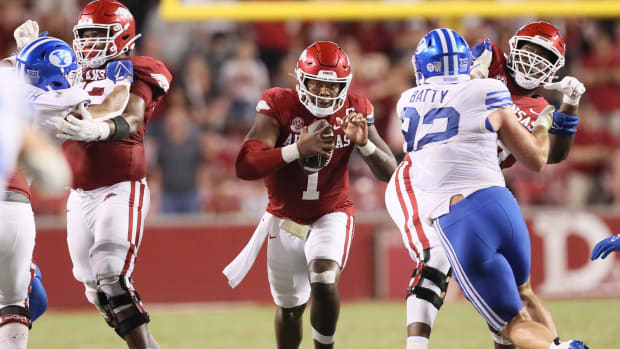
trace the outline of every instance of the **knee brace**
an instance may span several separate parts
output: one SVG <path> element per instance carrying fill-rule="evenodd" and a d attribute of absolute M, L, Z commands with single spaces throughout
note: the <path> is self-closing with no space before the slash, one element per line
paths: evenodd
<path fill-rule="evenodd" d="M 26 326 L 30 329 L 32 327 L 31 324 L 30 314 L 28 309 L 22 306 L 14 305 L 8 305 L 0 308 L 0 327 L 9 323 L 20 323 Z"/>
<path fill-rule="evenodd" d="M 414 295 L 418 298 L 427 301 L 435 306 L 435 308 L 440 309 L 443 304 L 448 284 L 451 278 L 452 272 L 452 268 L 446 274 L 435 268 L 425 265 L 423 261 L 419 263 L 423 264 L 414 270 L 408 290 L 407 297 Z M 441 294 L 438 294 L 429 288 L 420 286 L 422 279 L 429 280 L 439 288 Z"/>
<path fill-rule="evenodd" d="M 119 336 L 123 337 L 132 330 L 150 321 L 150 317 L 143 307 L 139 294 L 133 287 L 129 278 L 125 275 L 124 275 L 98 280 L 97 293 L 97 302 L 108 324 L 113 327 Z"/>

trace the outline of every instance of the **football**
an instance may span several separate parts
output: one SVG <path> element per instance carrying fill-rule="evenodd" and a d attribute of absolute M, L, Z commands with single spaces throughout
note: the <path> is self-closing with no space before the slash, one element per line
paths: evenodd
<path fill-rule="evenodd" d="M 329 156 L 318 155 L 302 158 L 298 160 L 300 165 L 304 171 L 308 174 L 312 174 L 317 172 L 328 165 L 330 161 L 333 154 L 333 149 L 329 152 Z M 308 133 L 313 132 L 320 128 L 324 126 L 328 122 L 325 120 L 317 120 L 308 126 Z M 326 129 L 326 130 L 322 135 L 327 137 L 329 136 L 333 136 L 333 131 L 331 127 Z"/>

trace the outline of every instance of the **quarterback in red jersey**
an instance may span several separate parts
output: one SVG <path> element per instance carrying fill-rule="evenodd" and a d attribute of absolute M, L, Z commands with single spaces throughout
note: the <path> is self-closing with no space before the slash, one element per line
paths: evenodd
<path fill-rule="evenodd" d="M 273 298 L 277 306 L 276 317 L 276 333 L 277 347 L 281 349 L 298 348 L 302 337 L 301 317 L 312 293 L 311 323 L 315 348 L 333 348 L 339 310 L 338 279 L 346 264 L 353 233 L 353 204 L 348 195 L 348 162 L 354 147 L 358 149 L 377 179 L 387 181 L 396 166 L 395 158 L 373 125 L 373 107 L 366 97 L 347 92 L 352 78 L 350 63 L 344 51 L 334 42 L 315 42 L 304 50 L 300 56 L 295 70 L 298 83 L 296 90 L 275 88 L 265 91 L 257 105 L 256 119 L 239 153 L 236 163 L 237 177 L 247 180 L 264 179 L 269 198 L 267 210 L 251 240 L 242 253 L 224 271 L 233 287 L 245 276 L 264 240 L 269 236 L 267 253 L 269 281 Z"/>
<path fill-rule="evenodd" d="M 159 348 L 147 327 L 149 317 L 131 280 L 135 260 L 143 237 L 144 221 L 149 209 L 150 193 L 145 179 L 146 169 L 143 139 L 148 122 L 157 104 L 167 92 L 172 76 L 162 62 L 149 57 L 127 57 L 139 35 L 135 34 L 135 21 L 129 10 L 119 2 L 111 0 L 98 0 L 90 3 L 84 8 L 74 29 L 74 48 L 79 64 L 83 67 L 81 86 L 90 94 L 92 105 L 79 114 L 56 119 L 57 137 L 66 140 L 62 147 L 72 169 L 74 181 L 67 203 L 67 238 L 75 278 L 84 284 L 87 299 L 99 309 L 106 321 L 126 341 L 129 348 Z M 117 111 L 98 117 L 98 108 L 107 108 Z"/>

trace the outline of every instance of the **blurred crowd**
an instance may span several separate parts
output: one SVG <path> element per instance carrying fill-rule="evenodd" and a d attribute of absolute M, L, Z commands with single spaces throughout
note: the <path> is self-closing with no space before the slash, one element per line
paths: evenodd
<path fill-rule="evenodd" d="M 350 91 L 368 96 L 375 106 L 376 126 L 398 158 L 402 157 L 402 138 L 399 121 L 394 112 L 394 106 L 401 92 L 415 85 L 410 56 L 420 38 L 430 29 L 446 26 L 460 31 L 472 46 L 486 36 L 495 41 L 507 52 L 509 39 L 518 28 L 536 18 L 503 19 L 499 20 L 473 17 L 451 20 L 414 18 L 401 21 L 330 22 L 326 21 L 243 23 L 212 21 L 197 23 L 167 23 L 158 16 L 156 1 L 123 1 L 136 17 L 138 32 L 142 33 L 135 54 L 150 56 L 164 61 L 173 73 L 173 83 L 165 100 L 150 121 L 146 140 L 149 184 L 152 195 L 151 213 L 240 213 L 256 216 L 263 214 L 267 199 L 262 181 L 247 182 L 236 178 L 234 170 L 235 157 L 255 116 L 255 106 L 264 90 L 274 86 L 295 88 L 296 80 L 292 76 L 298 55 L 310 43 L 317 40 L 330 40 L 339 43 L 351 59 L 354 77 Z M 506 171 L 507 182 L 522 205 L 611 205 L 620 203 L 620 37 L 620 21 L 610 20 L 552 18 L 551 22 L 561 30 L 567 43 L 566 67 L 559 74 L 576 76 L 587 86 L 587 92 L 580 105 L 580 123 L 569 158 L 561 164 L 549 166 L 540 174 L 529 172 L 517 165 Z M 73 38 L 72 29 L 81 8 L 87 1 L 13 1 L 0 3 L 0 46 L 5 56 L 14 51 L 13 30 L 27 18 L 39 20 L 41 29 L 70 43 Z M 351 194 L 359 211 L 383 208 L 384 184 L 377 185 L 360 157 L 356 155 L 350 164 Z M 32 202 L 37 213 L 64 214 L 64 198 L 39 199 Z M 552 104 L 559 105 L 561 95 L 540 90 Z"/>

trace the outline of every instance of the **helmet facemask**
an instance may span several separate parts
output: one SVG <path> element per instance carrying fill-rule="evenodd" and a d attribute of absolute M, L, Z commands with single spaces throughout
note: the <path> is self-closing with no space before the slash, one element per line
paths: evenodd
<path fill-rule="evenodd" d="M 344 106 L 346 100 L 347 94 L 352 78 L 352 74 L 342 78 L 338 78 L 336 72 L 328 70 L 322 70 L 316 75 L 310 74 L 305 72 L 299 68 L 295 68 L 296 76 L 298 83 L 296 87 L 299 100 L 316 118 L 323 118 L 333 114 L 339 110 Z M 336 96 L 332 97 L 320 96 L 309 91 L 307 84 L 311 80 L 332 83 L 338 83 L 340 88 Z M 322 102 L 326 102 L 326 106 L 321 106 Z"/>
<path fill-rule="evenodd" d="M 112 24 L 79 24 L 73 27 L 74 37 L 73 48 L 77 58 L 78 64 L 93 68 L 100 67 L 108 61 L 125 53 L 134 47 L 134 42 L 140 37 L 140 33 L 129 41 L 121 48 L 117 47 L 116 40 L 128 29 L 129 25 L 127 23 L 124 29 L 120 23 L 114 23 Z M 106 34 L 93 37 L 80 37 L 85 30 L 96 30 Z"/>
<path fill-rule="evenodd" d="M 552 46 L 545 44 L 545 42 L 537 38 L 514 36 L 510 41 L 511 50 L 508 59 L 508 66 L 517 85 L 527 90 L 532 90 L 549 83 L 553 81 L 558 70 L 562 68 L 564 64 L 564 57 Z M 526 48 L 533 46 L 537 47 L 533 50 Z M 542 54 L 533 51 L 538 51 Z"/>

